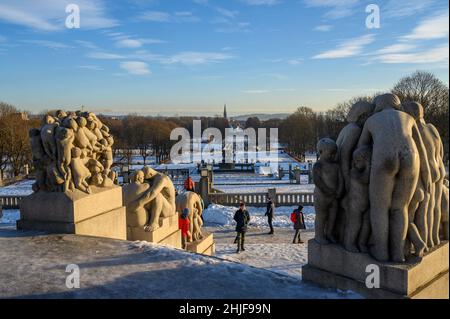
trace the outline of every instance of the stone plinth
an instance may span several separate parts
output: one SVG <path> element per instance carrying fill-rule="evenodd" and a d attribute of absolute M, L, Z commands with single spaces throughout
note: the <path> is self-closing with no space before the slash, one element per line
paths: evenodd
<path fill-rule="evenodd" d="M 20 203 L 20 219 L 17 223 L 17 228 L 23 230 L 34 230 L 45 231 L 55 233 L 64 233 L 109 238 L 126 240 L 126 214 L 125 207 L 122 206 L 122 192 L 121 188 L 117 186 L 102 188 L 92 187 L 92 194 L 87 194 L 78 190 L 72 192 L 62 193 L 51 193 L 42 191 L 23 198 Z"/>
<path fill-rule="evenodd" d="M 414 258 L 403 264 L 395 263 L 380 263 L 367 254 L 353 253 L 347 251 L 339 245 L 320 245 L 313 239 L 308 242 L 308 265 L 302 268 L 303 280 L 314 282 L 322 286 L 355 291 L 368 298 L 449 298 L 448 280 L 449 260 L 449 245 L 447 241 L 436 247 L 426 254 L 422 259 Z M 368 289 L 365 284 L 368 274 L 365 269 L 369 265 L 378 265 L 380 273 L 380 289 Z"/>
<path fill-rule="evenodd" d="M 190 251 L 191 252 L 212 256 L 215 254 L 215 245 L 214 241 L 213 234 L 208 233 L 204 233 L 205 237 L 201 240 L 196 241 L 187 243 L 186 246 L 186 250 Z"/>
<path fill-rule="evenodd" d="M 154 231 L 146 232 L 143 227 L 127 227 L 127 239 L 131 241 L 145 241 L 155 243 L 164 244 L 178 248 L 182 248 L 181 235 L 181 230 L 179 230 L 178 219 L 178 213 L 170 217 L 160 219 L 160 224 L 162 226 Z"/>

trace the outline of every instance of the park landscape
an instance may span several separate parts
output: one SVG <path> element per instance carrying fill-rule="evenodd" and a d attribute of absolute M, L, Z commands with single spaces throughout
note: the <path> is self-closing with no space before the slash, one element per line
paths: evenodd
<path fill-rule="evenodd" d="M 335 100 L 336 90 L 326 90 L 311 100 L 311 104 L 330 105 L 326 108 L 301 106 L 278 112 L 278 105 L 290 102 L 292 91 L 279 90 L 270 97 L 276 101 L 268 107 L 265 100 L 257 100 L 264 106 L 248 109 L 228 103 L 210 103 L 201 111 L 189 109 L 188 104 L 197 100 L 186 93 L 185 113 L 181 115 L 171 111 L 164 115 L 164 105 L 130 111 L 126 104 L 105 110 L 80 104 L 43 104 L 27 109 L 27 104 L 0 102 L 0 278 L 0 298 L 40 298 L 259 299 L 416 299 L 448 299 L 448 172 L 449 168 L 448 103 L 448 79 L 439 71 L 448 67 L 448 47 L 445 65 L 413 61 L 411 70 L 393 69 L 396 77 L 377 90 L 343 90 Z M 147 11 L 145 23 L 188 24 L 186 12 L 172 20 L 162 21 L 161 11 Z M 150 77 L 146 62 L 122 62 L 121 68 L 134 76 Z M 243 203 L 251 218 L 243 229 L 236 218 Z M 207 1 L 192 1 L 206 10 L 213 9 L 228 19 L 235 19 Z M 311 61 L 327 59 L 344 51 L 342 43 L 337 49 L 314 56 Z M 241 0 L 241 5 L 277 9 L 283 2 L 258 4 Z M 301 239 L 296 243 L 298 224 L 292 215 L 300 210 L 302 214 Z M 130 36 L 106 33 L 107 37 L 130 44 Z M 142 58 L 172 68 L 178 62 Z M 269 90 L 247 90 L 245 94 L 260 95 L 269 94 Z M 0 13 L 0 23 L 13 23 Z M 387 59 L 392 47 L 377 57 Z M 295 91 L 294 101 L 301 98 L 302 91 Z M 286 101 L 278 95 L 283 92 L 290 97 Z M 417 38 L 421 25 L 413 29 Z M 433 27 L 432 19 L 422 23 Z M 105 60 L 121 60 L 110 55 Z M 321 7 L 313 1 L 308 7 Z M 3 51 L 0 33 L 0 58 Z M 149 43 L 139 38 L 140 46 Z M 216 100 L 213 91 L 208 99 Z M 195 72 L 191 61 L 189 72 Z M 440 33 L 433 39 L 443 39 Z"/>

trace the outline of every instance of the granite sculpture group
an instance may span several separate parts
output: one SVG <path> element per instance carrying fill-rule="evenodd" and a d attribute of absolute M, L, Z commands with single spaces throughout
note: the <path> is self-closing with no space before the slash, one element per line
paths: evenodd
<path fill-rule="evenodd" d="M 33 158 L 33 163 L 36 173 L 36 181 L 32 188 L 36 192 L 42 190 L 53 192 L 70 192 L 76 190 L 91 194 L 91 186 L 104 187 L 112 186 L 117 178 L 111 168 L 113 161 L 112 148 L 114 141 L 107 126 L 102 123 L 94 113 L 86 112 L 68 112 L 59 110 L 53 115 L 47 114 L 43 119 L 41 129 L 30 129 L 29 134 Z"/>
<path fill-rule="evenodd" d="M 200 246 L 202 253 L 214 254 L 214 244 L 212 235 L 202 233 L 203 222 L 201 217 L 203 208 L 201 199 L 195 192 L 188 192 L 176 196 L 176 191 L 173 183 L 169 177 L 147 166 L 133 173 L 130 182 L 122 187 L 117 186 L 117 174 L 112 170 L 113 158 L 112 148 L 114 140 L 107 126 L 92 112 L 67 112 L 59 110 L 52 114 L 45 115 L 40 129 L 31 129 L 29 135 L 37 181 L 33 185 L 34 194 L 24 199 L 21 204 L 21 218 L 18 222 L 18 228 L 70 232 L 88 235 L 133 240 L 146 240 L 181 247 L 181 233 L 178 227 L 178 216 L 185 208 L 189 208 L 190 232 L 193 236 L 189 240 L 194 251 L 198 252 L 195 247 Z"/>
<path fill-rule="evenodd" d="M 341 245 L 348 251 L 358 253 L 368 253 L 378 261 L 383 262 L 389 261 L 402 263 L 412 254 L 421 257 L 432 248 L 439 245 L 442 239 L 448 240 L 448 188 L 444 182 L 446 172 L 443 160 L 443 144 L 437 129 L 431 124 L 425 122 L 422 104 L 415 102 L 402 103 L 395 94 L 385 94 L 376 97 L 373 103 L 359 102 L 352 106 L 348 115 L 349 124 L 342 129 L 336 141 L 328 138 L 321 139 L 316 146 L 320 158 L 313 168 L 313 177 L 315 185 L 315 207 L 316 211 L 315 240 L 322 245 L 332 243 Z"/>

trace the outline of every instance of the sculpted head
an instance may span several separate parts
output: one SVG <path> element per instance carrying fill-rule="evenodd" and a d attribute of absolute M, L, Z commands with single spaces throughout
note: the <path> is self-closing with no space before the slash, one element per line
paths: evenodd
<path fill-rule="evenodd" d="M 86 118 L 82 117 L 83 116 L 78 116 L 77 121 L 78 126 L 82 128 L 86 127 L 87 123 L 87 122 Z"/>
<path fill-rule="evenodd" d="M 356 168 L 361 170 L 365 168 L 371 162 L 372 154 L 372 149 L 369 145 L 365 145 L 356 149 L 353 153 L 353 166 Z"/>
<path fill-rule="evenodd" d="M 334 160 L 338 150 L 337 145 L 335 141 L 329 138 L 324 138 L 320 140 L 319 141 L 317 145 L 317 152 L 319 153 L 320 159 L 330 160 Z"/>
<path fill-rule="evenodd" d="M 107 138 L 106 136 L 106 140 L 109 146 L 112 146 L 114 144 L 114 140 L 112 136 L 110 134 Z"/>
<path fill-rule="evenodd" d="M 394 94 L 390 93 L 389 93 L 377 96 L 374 100 L 375 108 L 374 112 L 376 113 L 382 111 L 386 109 L 390 109 L 401 110 L 401 102 L 398 96 Z"/>
<path fill-rule="evenodd" d="M 44 125 L 47 124 L 54 124 L 56 121 L 54 117 L 48 114 L 46 116 L 45 114 L 43 121 Z"/>
<path fill-rule="evenodd" d="M 87 128 L 92 131 L 95 130 L 96 126 L 96 122 L 93 120 L 88 119 L 87 124 Z"/>
<path fill-rule="evenodd" d="M 133 183 L 140 184 L 144 183 L 145 178 L 144 176 L 144 172 L 141 170 L 139 170 L 135 172 L 130 176 L 130 181 Z"/>
<path fill-rule="evenodd" d="M 347 117 L 347 121 L 350 123 L 356 123 L 362 126 L 364 124 L 368 117 L 372 115 L 375 108 L 375 105 L 366 101 L 360 101 L 352 105 Z"/>
<path fill-rule="evenodd" d="M 64 127 L 71 129 L 75 131 L 78 129 L 78 125 L 76 121 L 72 116 L 67 116 L 63 122 Z"/>
<path fill-rule="evenodd" d="M 404 111 L 410 115 L 416 120 L 418 120 L 423 119 L 424 115 L 424 111 L 423 107 L 420 103 L 416 102 L 407 102 L 402 105 Z"/>
<path fill-rule="evenodd" d="M 150 179 L 158 174 L 159 173 L 150 167 L 146 166 L 143 168 L 144 178 L 146 179 Z"/>
<path fill-rule="evenodd" d="M 75 147 L 73 148 L 72 148 L 71 152 L 72 158 L 79 158 L 81 156 L 82 152 L 80 148 L 76 147 Z"/>
<path fill-rule="evenodd" d="M 62 119 L 66 117 L 67 115 L 67 113 L 65 111 L 61 110 L 57 110 L 55 114 L 58 119 Z"/>

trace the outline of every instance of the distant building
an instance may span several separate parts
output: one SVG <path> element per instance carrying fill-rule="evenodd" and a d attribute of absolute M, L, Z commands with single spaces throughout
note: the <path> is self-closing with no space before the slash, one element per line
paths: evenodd
<path fill-rule="evenodd" d="M 228 119 L 227 109 L 227 105 L 225 103 L 224 108 L 223 117 L 226 119 Z"/>

